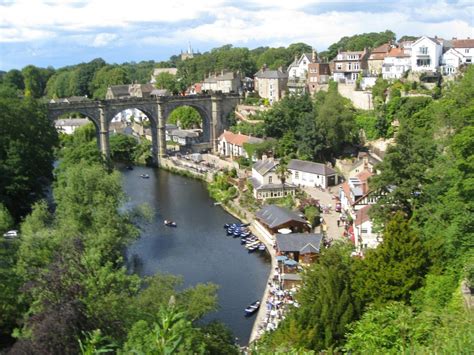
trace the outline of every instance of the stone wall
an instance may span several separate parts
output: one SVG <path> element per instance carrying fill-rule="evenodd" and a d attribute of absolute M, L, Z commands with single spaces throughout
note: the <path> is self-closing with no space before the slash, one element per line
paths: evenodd
<path fill-rule="evenodd" d="M 353 105 L 358 109 L 371 110 L 373 109 L 372 97 L 372 93 L 369 91 L 359 91 L 355 90 L 356 85 L 352 84 L 346 84 L 338 83 L 338 91 L 342 96 L 347 98 L 352 101 Z"/>

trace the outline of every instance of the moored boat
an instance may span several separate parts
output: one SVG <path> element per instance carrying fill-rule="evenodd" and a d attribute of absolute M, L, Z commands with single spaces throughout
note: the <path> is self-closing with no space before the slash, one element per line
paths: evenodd
<path fill-rule="evenodd" d="M 148 179 L 150 176 L 147 174 L 141 174 L 140 177 L 144 179 Z"/>
<path fill-rule="evenodd" d="M 164 220 L 164 225 L 170 227 L 177 227 L 177 223 L 173 221 L 169 220 Z"/>
<path fill-rule="evenodd" d="M 250 316 L 252 315 L 259 309 L 260 305 L 260 301 L 258 300 L 248 306 L 245 310 L 245 314 L 246 316 Z"/>

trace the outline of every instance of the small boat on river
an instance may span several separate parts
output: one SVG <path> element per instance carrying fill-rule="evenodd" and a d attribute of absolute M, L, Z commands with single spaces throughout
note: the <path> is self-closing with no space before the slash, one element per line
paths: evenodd
<path fill-rule="evenodd" d="M 164 225 L 170 227 L 177 227 L 177 223 L 173 221 L 169 220 L 164 220 Z"/>
<path fill-rule="evenodd" d="M 144 179 L 148 179 L 150 176 L 147 174 L 141 174 L 140 177 Z"/>
<path fill-rule="evenodd" d="M 259 309 L 260 305 L 260 301 L 258 300 L 248 306 L 245 310 L 245 316 L 247 316 L 247 317 L 252 315 Z"/>

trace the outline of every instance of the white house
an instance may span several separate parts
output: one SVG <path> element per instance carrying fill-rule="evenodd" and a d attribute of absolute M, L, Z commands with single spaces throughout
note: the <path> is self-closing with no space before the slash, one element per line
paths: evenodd
<path fill-rule="evenodd" d="M 259 143 L 263 142 L 263 139 L 249 136 L 241 134 L 240 132 L 236 134 L 230 131 L 224 130 L 224 132 L 219 136 L 218 141 L 218 153 L 224 156 L 234 157 L 238 157 L 243 156 L 243 157 L 250 158 L 244 148 L 244 143 Z"/>
<path fill-rule="evenodd" d="M 470 39 L 460 39 L 462 40 L 453 39 L 453 40 L 444 42 L 447 49 L 448 48 L 442 56 L 441 62 L 443 74 L 449 75 L 457 73 L 458 69 L 461 65 L 467 65 L 473 63 L 474 51 L 474 40 Z"/>
<path fill-rule="evenodd" d="M 235 73 L 230 71 L 226 71 L 222 70 L 220 74 L 216 74 L 210 75 L 201 83 L 201 91 L 220 91 L 224 93 L 237 92 L 241 89 L 241 77 L 239 72 Z"/>
<path fill-rule="evenodd" d="M 371 207 L 370 205 L 361 209 L 356 212 L 356 217 L 354 221 L 354 240 L 356 251 L 362 254 L 365 249 L 371 248 L 375 248 L 379 245 L 382 240 L 382 236 L 375 232 L 374 233 L 372 221 L 368 214 Z"/>
<path fill-rule="evenodd" d="M 67 135 L 73 134 L 76 129 L 89 123 L 89 119 L 85 118 L 72 118 L 68 119 L 63 119 L 55 120 L 55 122 L 54 122 L 56 130 L 60 133 L 69 134 Z"/>
<path fill-rule="evenodd" d="M 319 187 L 326 188 L 330 186 L 336 185 L 338 178 L 336 171 L 324 164 L 294 159 L 292 159 L 289 163 L 287 168 L 291 174 L 291 182 L 295 185 L 300 186 Z"/>
<path fill-rule="evenodd" d="M 400 48 L 392 48 L 388 54 L 384 58 L 382 66 L 382 75 L 383 79 L 398 79 L 402 77 L 405 72 L 411 68 L 411 56 L 404 49 Z"/>
<path fill-rule="evenodd" d="M 296 186 L 287 182 L 283 184 L 277 173 L 277 168 L 280 163 L 272 158 L 264 158 L 256 162 L 252 167 L 252 176 L 250 180 L 253 186 L 254 197 L 258 199 L 277 198 L 283 197 L 287 195 L 295 195 L 296 190 Z"/>
<path fill-rule="evenodd" d="M 443 48 L 442 44 L 438 40 L 437 38 L 432 38 L 424 36 L 414 42 L 412 46 L 411 55 L 411 70 L 415 72 L 432 71 L 436 71 L 439 66 Z"/>
<path fill-rule="evenodd" d="M 442 65 L 442 70 L 443 74 L 448 75 L 456 74 L 458 69 L 464 61 L 464 59 L 463 55 L 460 52 L 453 48 L 451 48 L 443 54 L 441 63 Z"/>
<path fill-rule="evenodd" d="M 306 87 L 307 80 L 308 66 L 312 61 L 312 53 L 304 53 L 298 58 L 296 55 L 293 62 L 289 66 L 287 70 L 288 74 L 288 91 L 291 93 L 301 93 L 305 91 Z"/>

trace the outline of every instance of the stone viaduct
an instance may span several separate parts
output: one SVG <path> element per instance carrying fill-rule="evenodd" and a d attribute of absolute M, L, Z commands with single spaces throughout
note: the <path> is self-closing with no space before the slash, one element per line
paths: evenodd
<path fill-rule="evenodd" d="M 153 163 L 158 165 L 160 157 L 166 156 L 166 145 L 165 124 L 170 113 L 176 108 L 182 106 L 189 106 L 195 108 L 201 115 L 203 122 L 203 141 L 211 143 L 214 151 L 217 151 L 217 139 L 224 129 L 228 127 L 227 117 L 235 108 L 240 101 L 240 96 L 236 94 L 227 94 L 216 93 L 209 95 L 183 96 L 160 96 L 143 98 L 137 97 L 132 97 L 94 101 L 85 99 L 81 101 L 52 103 L 48 103 L 48 117 L 53 120 L 66 113 L 78 112 L 90 119 L 96 127 L 99 148 L 103 155 L 108 158 L 110 153 L 109 146 L 109 126 L 114 116 L 126 109 L 136 108 L 143 112 L 150 120 L 152 135 L 152 153 Z"/>

